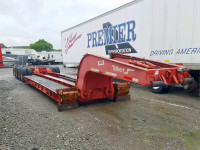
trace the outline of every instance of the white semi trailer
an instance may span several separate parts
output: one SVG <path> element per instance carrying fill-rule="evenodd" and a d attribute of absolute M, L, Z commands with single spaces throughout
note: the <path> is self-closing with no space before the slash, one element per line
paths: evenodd
<path fill-rule="evenodd" d="M 88 53 L 108 57 L 111 52 L 124 53 L 133 56 L 141 57 L 163 62 L 187 66 L 191 71 L 191 73 L 197 80 L 200 70 L 200 0 L 136 0 L 92 19 L 77 25 L 61 32 L 63 63 L 69 65 L 78 65 L 84 54 Z"/>
<path fill-rule="evenodd" d="M 38 57 L 44 60 L 50 60 L 48 61 L 52 64 L 62 64 L 62 52 L 51 52 L 41 51 L 43 52 L 38 52 L 37 55 Z"/>

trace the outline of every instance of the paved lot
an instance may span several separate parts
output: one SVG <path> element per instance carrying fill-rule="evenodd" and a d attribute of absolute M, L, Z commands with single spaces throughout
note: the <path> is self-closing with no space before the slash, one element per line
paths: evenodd
<path fill-rule="evenodd" d="M 0 149 L 88 149 L 114 149 L 118 150 L 135 149 L 168 149 L 168 150 L 200 149 L 200 100 L 197 93 L 191 94 L 185 93 L 181 88 L 175 88 L 167 94 L 160 95 L 151 93 L 148 88 L 137 85 L 132 85 L 130 94 L 132 99 L 115 103 L 108 101 L 102 101 L 86 104 L 82 104 L 79 108 L 62 112 L 57 112 L 57 104 L 48 97 L 30 86 L 15 79 L 12 75 L 12 69 L 8 68 L 4 68 L 0 70 Z M 61 66 L 62 73 L 67 71 Z"/>

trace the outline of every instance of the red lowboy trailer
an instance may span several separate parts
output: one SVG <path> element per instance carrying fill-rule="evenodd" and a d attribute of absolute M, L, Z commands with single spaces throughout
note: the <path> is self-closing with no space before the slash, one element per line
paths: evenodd
<path fill-rule="evenodd" d="M 59 110 L 63 110 L 62 109 L 64 103 L 68 109 L 78 107 L 79 102 L 89 101 L 97 99 L 113 98 L 115 101 L 129 94 L 130 82 L 131 82 L 145 86 L 152 87 L 154 93 L 161 93 L 169 90 L 172 85 L 182 84 L 185 89 L 190 89 L 194 88 L 193 84 L 194 80 L 187 71 L 188 71 L 186 67 L 168 64 L 145 59 L 130 56 L 121 54 L 111 54 L 110 59 L 90 54 L 86 54 L 82 59 L 79 66 L 77 77 L 73 76 L 66 75 L 60 74 L 59 68 L 45 67 L 46 66 L 27 67 L 23 68 L 21 67 L 13 68 L 13 73 L 15 77 L 33 86 L 41 91 L 50 97 L 58 102 L 59 106 Z M 120 83 L 118 82 L 113 83 L 113 78 L 124 80 L 129 82 Z"/>
<path fill-rule="evenodd" d="M 0 67 L 3 67 L 4 66 L 3 61 L 2 51 L 1 48 L 1 43 L 0 45 Z"/>

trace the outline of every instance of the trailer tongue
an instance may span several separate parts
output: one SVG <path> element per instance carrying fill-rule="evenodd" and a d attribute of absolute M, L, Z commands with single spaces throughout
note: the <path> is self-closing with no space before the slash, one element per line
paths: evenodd
<path fill-rule="evenodd" d="M 110 59 L 90 54 L 86 54 L 82 59 L 80 63 L 77 75 L 77 79 L 74 77 L 67 75 L 60 74 L 59 68 L 41 67 L 37 67 L 13 68 L 13 72 L 15 77 L 33 86 L 41 91 L 50 97 L 58 102 L 59 106 L 59 110 L 61 110 L 63 105 L 60 104 L 66 104 L 67 109 L 77 107 L 79 102 L 89 101 L 97 99 L 112 98 L 116 100 L 128 94 L 130 86 L 129 82 L 131 82 L 139 84 L 145 86 L 152 87 L 154 93 L 161 93 L 168 90 L 171 85 L 181 84 L 188 88 L 192 85 L 193 79 L 187 71 L 187 68 L 154 61 L 120 54 L 112 54 Z M 120 83 L 113 83 L 113 78 L 121 79 L 128 82 Z"/>

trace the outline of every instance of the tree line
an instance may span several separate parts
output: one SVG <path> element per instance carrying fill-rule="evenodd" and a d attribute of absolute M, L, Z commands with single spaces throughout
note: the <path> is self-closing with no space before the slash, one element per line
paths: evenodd
<path fill-rule="evenodd" d="M 16 48 L 29 49 L 33 49 L 37 51 L 38 52 L 45 51 L 50 52 L 48 51 L 53 51 L 56 49 L 53 49 L 53 45 L 50 43 L 49 43 L 43 39 L 39 39 L 39 40 L 34 43 L 33 43 L 28 46 L 14 46 L 11 48 Z M 8 48 L 10 47 L 6 47 L 3 43 L 1 43 L 1 47 L 4 48 Z M 56 51 L 61 51 L 60 49 Z"/>

